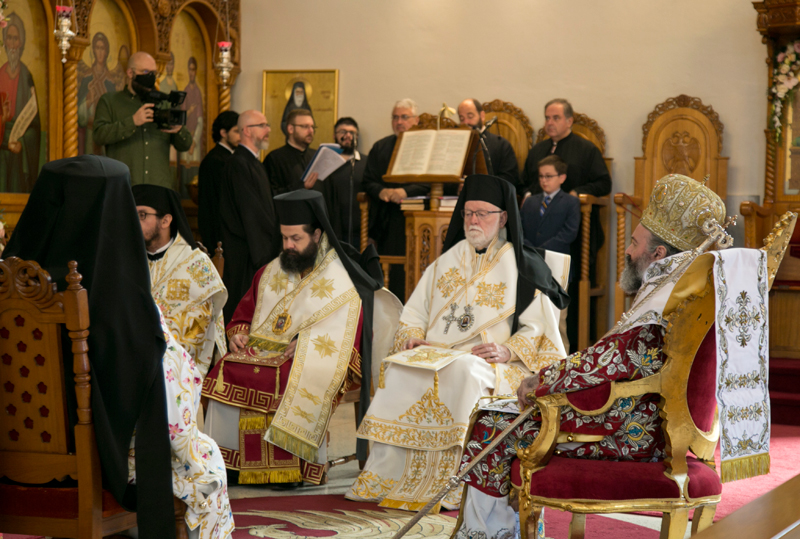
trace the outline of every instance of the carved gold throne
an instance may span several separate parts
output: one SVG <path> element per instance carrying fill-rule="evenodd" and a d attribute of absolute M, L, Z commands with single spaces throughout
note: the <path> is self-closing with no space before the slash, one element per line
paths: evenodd
<path fill-rule="evenodd" d="M 648 511 L 663 512 L 661 539 L 684 538 L 690 508 L 695 510 L 692 526 L 692 535 L 712 524 L 716 505 L 721 499 L 721 481 L 715 468 L 714 455 L 719 436 L 719 421 L 716 405 L 716 377 L 715 301 L 712 266 L 715 259 L 710 253 L 699 257 L 677 283 L 664 311 L 668 324 L 664 347 L 666 359 L 658 374 L 637 380 L 612 383 L 590 389 L 535 398 L 542 420 L 540 434 L 530 446 L 519 449 L 512 465 L 512 484 L 519 499 L 519 511 L 523 539 L 534 538 L 540 507 L 549 507 L 572 513 L 569 538 L 584 538 L 585 514 Z M 659 462 L 609 461 L 559 457 L 556 445 L 563 442 L 584 441 L 585 435 L 559 431 L 563 406 L 587 416 L 603 415 L 617 400 L 647 394 L 660 394 L 659 412 L 666 444 L 666 458 Z M 797 214 L 787 213 L 776 226 L 765 245 L 770 287 L 782 259 L 797 218 Z"/>
<path fill-rule="evenodd" d="M 482 104 L 487 122 L 497 116 L 497 122 L 489 128 L 489 131 L 506 139 L 511 145 L 516 157 L 519 169 L 523 169 L 527 155 L 533 143 L 533 128 L 529 119 L 521 109 L 513 104 L 499 99 Z"/>
<path fill-rule="evenodd" d="M 607 319 L 608 305 L 609 231 L 609 216 L 610 196 L 596 197 L 582 193 L 579 197 L 581 205 L 581 259 L 572 262 L 580 267 L 579 295 L 578 300 L 579 320 L 577 349 L 584 349 L 607 331 L 609 323 Z M 609 173 L 613 159 L 606 156 L 606 138 L 603 129 L 590 117 L 581 113 L 574 113 L 572 132 L 591 142 L 600 150 Z M 592 211 L 594 207 L 598 208 L 598 214 L 605 240 L 596 254 L 596 271 L 593 283 L 590 277 L 590 260 L 591 230 L 590 223 Z M 549 138 L 542 127 L 538 132 L 536 143 Z M 590 317 L 596 320 L 596 335 L 590 335 Z M 592 313 L 591 297 L 598 298 Z"/>
<path fill-rule="evenodd" d="M 681 94 L 658 105 L 649 115 L 643 127 L 642 150 L 644 156 L 635 158 L 634 194 L 618 193 L 614 196 L 617 217 L 616 252 L 615 319 L 619 319 L 626 307 L 626 296 L 619 286 L 619 280 L 624 267 L 624 256 L 627 245 L 626 230 L 630 213 L 630 233 L 638 226 L 640 214 L 646 206 L 654 184 L 662 177 L 670 173 L 681 174 L 702 181 L 705 176 L 710 175 L 707 185 L 725 201 L 727 193 L 727 176 L 728 158 L 721 156 L 724 127 L 712 106 L 703 104 L 700 99 Z"/>

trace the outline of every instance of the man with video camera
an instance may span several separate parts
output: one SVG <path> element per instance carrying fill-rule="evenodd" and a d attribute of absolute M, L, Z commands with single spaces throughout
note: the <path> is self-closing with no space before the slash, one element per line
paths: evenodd
<path fill-rule="evenodd" d="M 129 60 L 127 72 L 128 86 L 121 91 L 104 94 L 97 103 L 93 132 L 95 142 L 105 147 L 106 155 L 126 164 L 130 168 L 132 184 L 153 184 L 175 189 L 176 179 L 170 174 L 169 161 L 169 146 L 174 146 L 178 152 L 190 150 L 193 135 L 185 128 L 186 113 L 178 108 L 185 96 L 185 92 L 172 92 L 167 95 L 155 90 L 157 66 L 153 57 L 142 51 L 132 54 Z"/>

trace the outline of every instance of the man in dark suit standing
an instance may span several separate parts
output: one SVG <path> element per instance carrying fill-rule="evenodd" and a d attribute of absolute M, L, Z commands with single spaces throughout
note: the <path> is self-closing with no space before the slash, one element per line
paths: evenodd
<path fill-rule="evenodd" d="M 202 161 L 199 168 L 198 179 L 199 198 L 198 203 L 198 225 L 202 241 L 212 256 L 219 240 L 221 242 L 220 204 L 221 188 L 225 164 L 230 159 L 239 143 L 240 137 L 238 126 L 239 114 L 229 110 L 219 114 L 212 124 L 212 138 L 216 144 L 208 153 Z"/>
<path fill-rule="evenodd" d="M 220 204 L 220 215 L 222 227 L 222 239 L 225 251 L 225 266 L 223 281 L 229 292 L 228 300 L 223 311 L 226 322 L 230 321 L 236 306 L 249 288 L 256 271 L 278 255 L 281 247 L 281 240 L 269 180 L 263 165 L 258 158 L 258 151 L 267 149 L 269 145 L 270 126 L 263 114 L 255 109 L 241 113 L 238 120 L 240 143 L 224 167 Z"/>
<path fill-rule="evenodd" d="M 568 164 L 557 155 L 550 155 L 538 162 L 538 176 L 541 192 L 526 199 L 521 210 L 521 217 L 525 242 L 535 247 L 569 255 L 572 244 L 577 237 L 581 221 L 580 202 L 578 198 L 562 191 L 561 187 L 567 177 Z M 563 309 L 560 318 L 560 331 L 566 349 L 570 348 L 567 336 L 567 309 Z M 570 281 L 576 280 L 578 267 L 573 259 L 570 269 Z"/>

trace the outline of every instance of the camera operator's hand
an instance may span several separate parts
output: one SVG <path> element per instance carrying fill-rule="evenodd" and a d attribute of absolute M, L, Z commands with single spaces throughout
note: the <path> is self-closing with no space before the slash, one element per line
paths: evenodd
<path fill-rule="evenodd" d="M 153 109 L 154 105 L 150 103 L 142 105 L 133 116 L 134 126 L 140 126 L 146 123 L 153 121 Z"/>
<path fill-rule="evenodd" d="M 162 132 L 170 134 L 174 134 L 179 132 L 182 128 L 184 126 L 178 125 L 176 125 L 168 129 L 161 129 Z"/>

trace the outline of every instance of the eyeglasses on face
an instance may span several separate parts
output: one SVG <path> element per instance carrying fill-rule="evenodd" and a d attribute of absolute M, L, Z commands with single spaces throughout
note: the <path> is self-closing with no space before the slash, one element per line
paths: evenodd
<path fill-rule="evenodd" d="M 541 179 L 551 180 L 551 179 L 559 177 L 559 174 L 547 174 L 543 175 L 541 174 L 538 176 L 540 180 Z"/>
<path fill-rule="evenodd" d="M 494 214 L 503 213 L 503 210 L 496 211 L 492 211 L 484 210 L 474 211 L 462 210 L 461 214 L 464 219 L 469 220 L 474 216 L 478 216 L 478 219 L 483 220 L 487 219 L 490 214 Z"/>
<path fill-rule="evenodd" d="M 414 116 L 403 114 L 405 115 L 392 115 L 392 120 L 394 121 L 403 120 L 401 121 L 406 121 L 414 117 Z"/>
<path fill-rule="evenodd" d="M 307 130 L 314 130 L 316 129 L 316 125 L 312 124 L 289 124 L 297 128 L 299 128 Z"/>
<path fill-rule="evenodd" d="M 159 214 L 154 212 L 155 213 L 150 213 L 143 211 L 139 211 L 138 214 L 140 221 L 142 221 L 146 220 L 148 216 L 152 215 L 159 216 Z"/>
<path fill-rule="evenodd" d="M 245 126 L 248 127 L 252 127 L 265 128 L 269 128 L 270 126 L 270 124 L 266 122 L 258 124 L 252 124 Z"/>
<path fill-rule="evenodd" d="M 334 133 L 338 136 L 343 136 L 347 134 L 349 134 L 353 136 L 357 135 L 357 130 L 339 129 Z"/>

